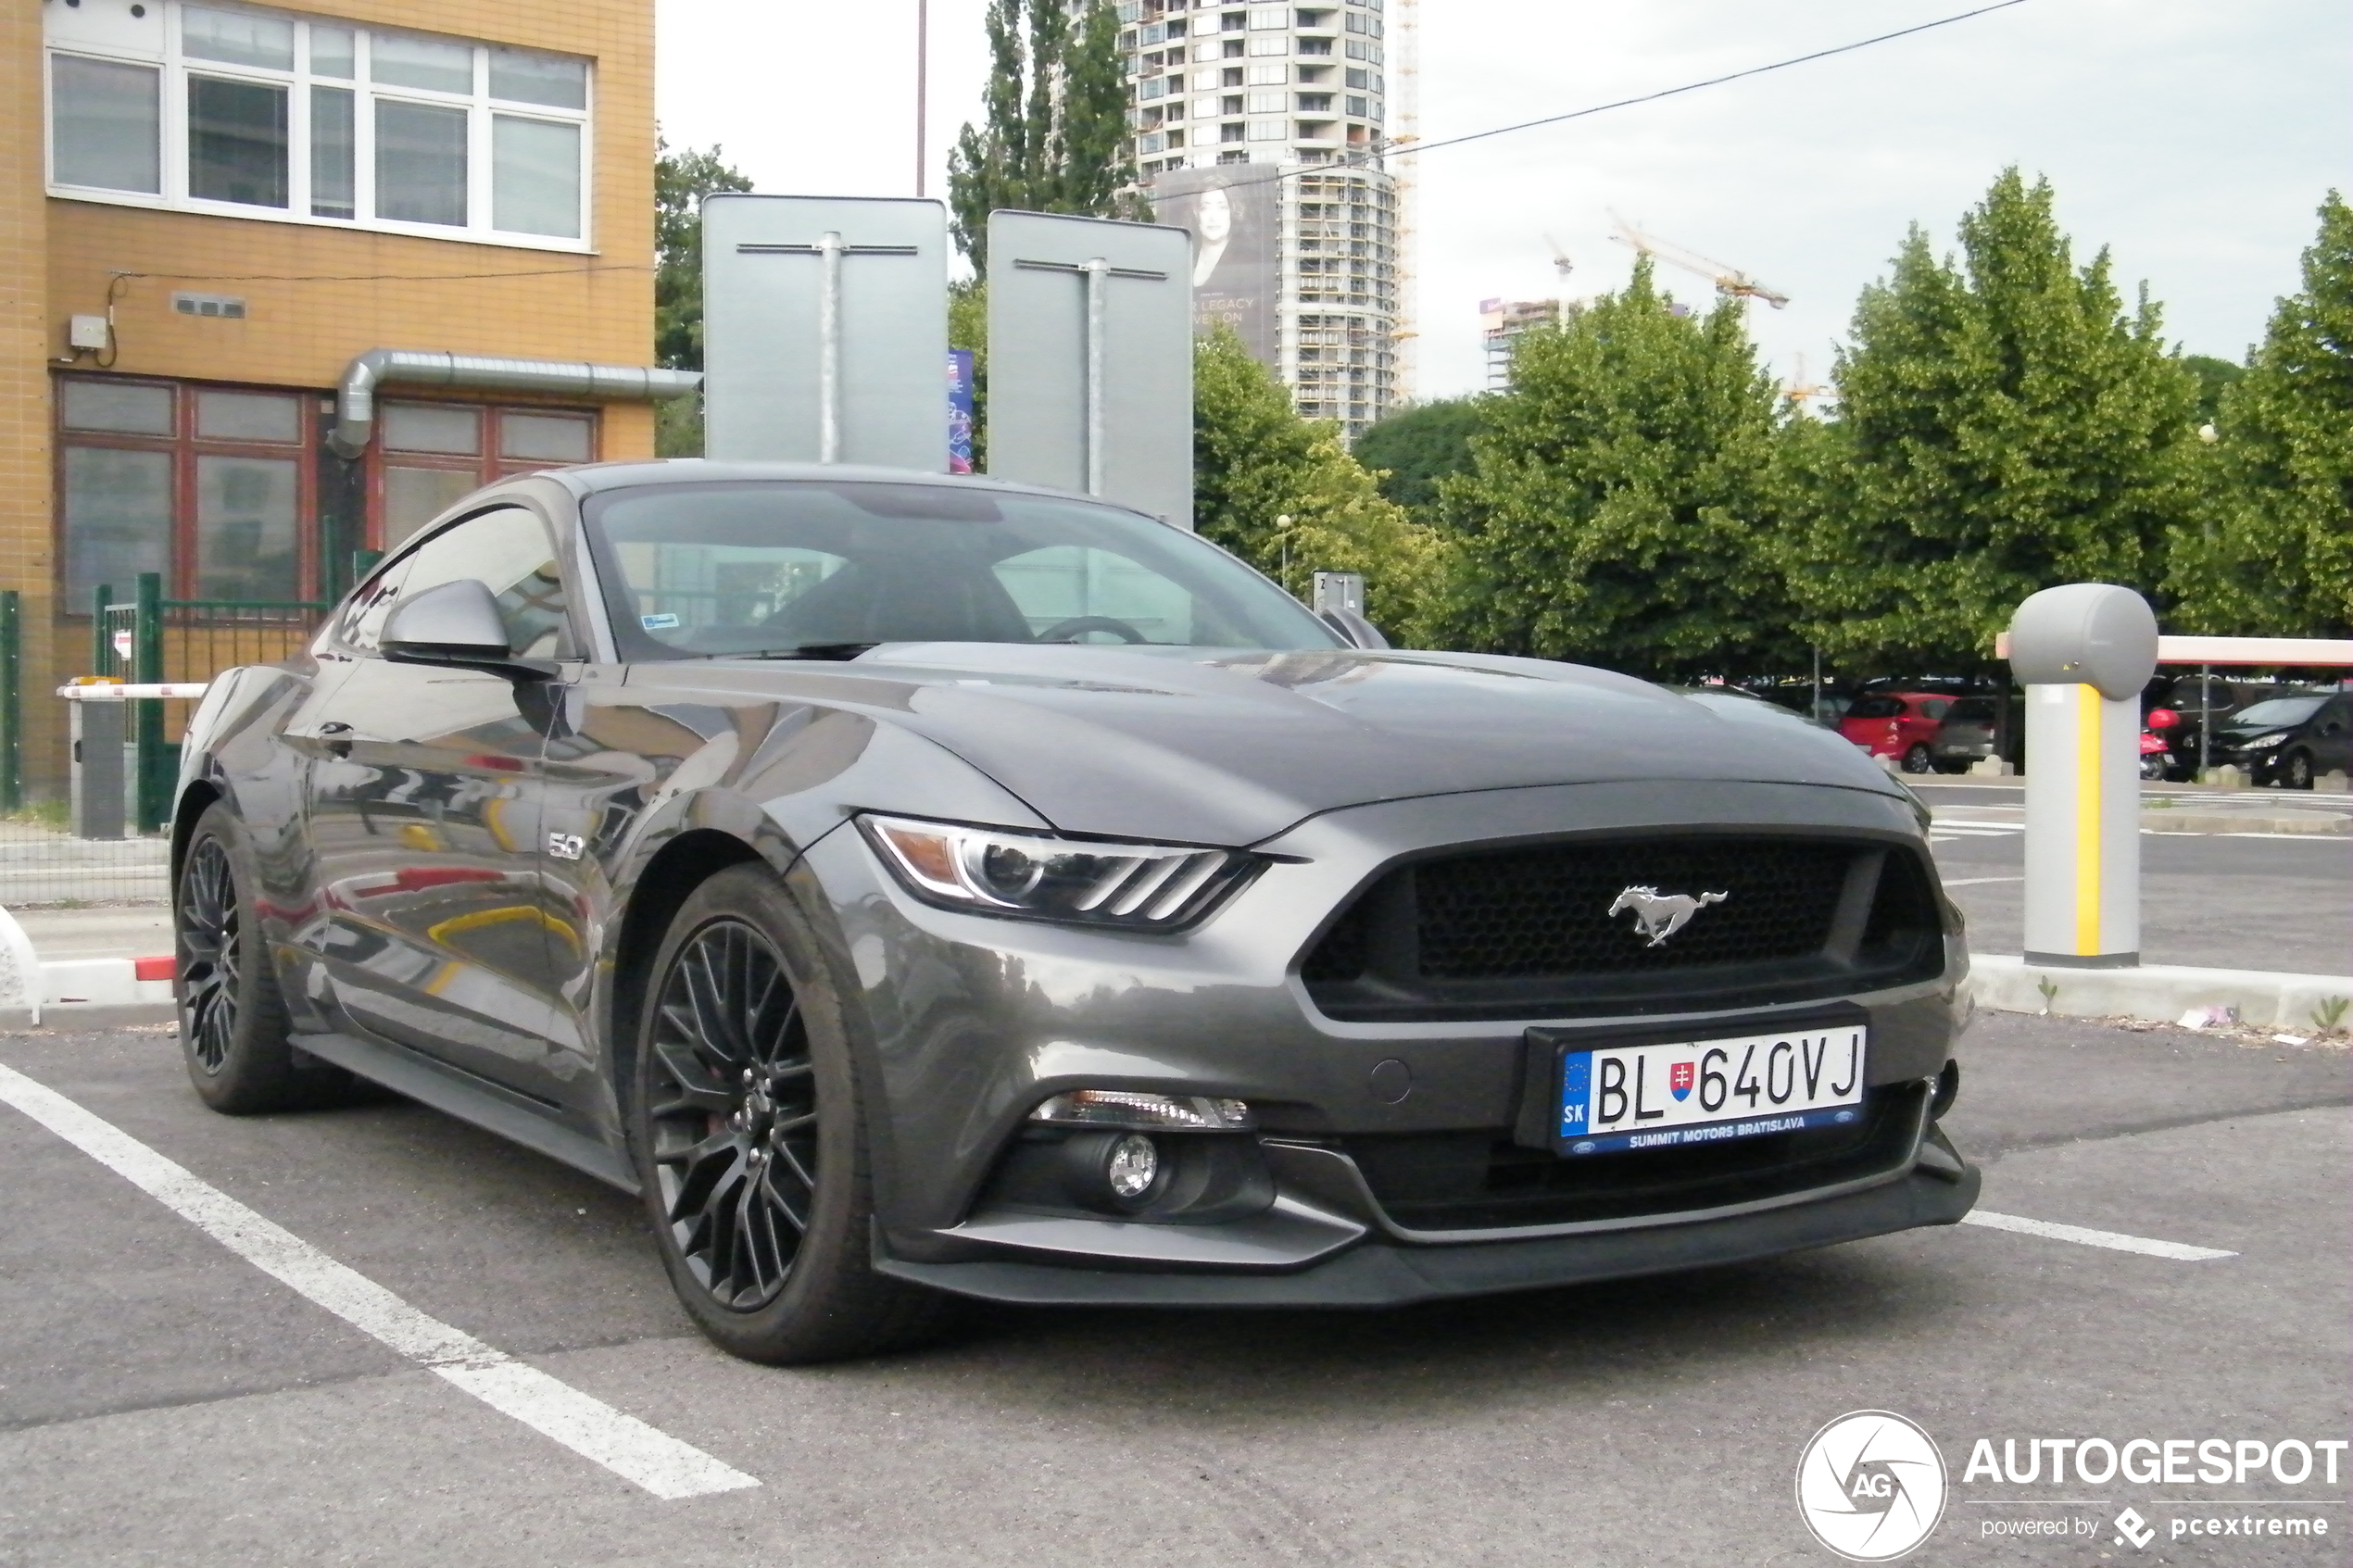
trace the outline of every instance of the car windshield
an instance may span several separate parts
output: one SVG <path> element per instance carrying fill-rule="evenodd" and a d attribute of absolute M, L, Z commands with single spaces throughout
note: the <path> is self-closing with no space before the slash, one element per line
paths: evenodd
<path fill-rule="evenodd" d="M 1880 719 L 1903 717 L 1906 712 L 1906 706 L 1902 699 L 1890 696 L 1868 696 L 1857 699 L 1848 709 L 1845 717 L 1858 719 Z"/>
<path fill-rule="evenodd" d="M 2233 716 L 2229 721 L 2234 727 L 2254 727 L 2273 728 L 2297 725 L 2310 718 L 2327 699 L 2323 696 L 2271 698 L 2253 704 Z"/>
<path fill-rule="evenodd" d="M 1169 645 L 1290 651 L 1336 648 L 1342 642 L 1298 602 L 1212 545 L 1139 515 L 1087 502 L 942 483 L 782 480 L 646 486 L 593 496 L 585 515 L 623 659 L 636 660 L 758 653 L 844 655 L 874 644 L 926 641 Z"/>

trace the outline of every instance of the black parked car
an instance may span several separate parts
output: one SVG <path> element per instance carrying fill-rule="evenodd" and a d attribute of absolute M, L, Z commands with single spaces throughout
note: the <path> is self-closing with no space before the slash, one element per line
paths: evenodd
<path fill-rule="evenodd" d="M 223 673 L 189 725 L 172 832 L 182 1046 L 197 1094 L 225 1113 L 313 1103 L 355 1073 L 642 1194 L 654 1242 L 693 1320 L 723 1347 L 770 1362 L 847 1355 L 918 1338 L 952 1297 L 1096 1306 L 1372 1306 L 1709 1266 L 1961 1219 L 1980 1183 L 1937 1126 L 1956 1093 L 1968 953 L 1925 843 L 1926 811 L 1853 746 L 1744 696 L 1680 696 L 1628 677 L 1538 659 L 1387 649 L 1361 621 L 1324 621 L 1212 544 L 1132 511 L 1034 488 L 888 470 L 677 461 L 578 469 L 507 480 L 459 503 L 373 571 L 296 658 Z"/>
<path fill-rule="evenodd" d="M 2254 783 L 2309 790 L 2317 774 L 2336 771 L 2353 771 L 2353 696 L 2316 693 L 2271 697 L 2240 709 L 2216 727 L 2208 753 L 2213 765 L 2232 764 L 2246 770 Z"/>
<path fill-rule="evenodd" d="M 2176 716 L 2176 723 L 2161 732 L 2168 747 L 2167 777 L 2178 782 L 2195 779 L 2200 763 L 2199 737 L 2202 719 L 2219 734 L 2237 712 L 2252 705 L 2282 697 L 2295 698 L 2311 695 L 2310 688 L 2270 679 L 2258 680 L 2194 672 L 2172 676 L 2160 675 L 2153 679 L 2142 700 L 2145 712 L 2166 709 Z M 2208 746 L 2207 763 L 2218 766 L 2228 760 L 2215 746 Z"/>

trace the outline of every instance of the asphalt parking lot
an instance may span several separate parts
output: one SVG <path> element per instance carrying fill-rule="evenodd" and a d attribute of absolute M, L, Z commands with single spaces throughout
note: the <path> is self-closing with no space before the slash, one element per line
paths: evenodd
<path fill-rule="evenodd" d="M 2353 1515 L 2317 1469 L 2305 1484 L 2024 1485 L 1962 1474 L 1977 1439 L 2343 1439 L 2353 1286 L 2345 1242 L 2353 1173 L 2346 1053 L 1994 1014 L 1971 1032 L 1956 1137 L 1988 1168 L 1982 1210 L 2110 1235 L 2106 1246 L 1969 1224 L 1695 1275 L 1381 1314 L 988 1311 L 939 1348 L 868 1363 L 781 1372 L 732 1361 L 697 1338 L 673 1302 L 629 1198 L 404 1101 L 247 1121 L 210 1116 L 187 1091 L 168 1030 L 0 1036 L 0 1099 L 51 1089 L 420 1311 L 711 1458 L 733 1488 L 665 1500 L 433 1374 L 287 1287 L 20 1110 L 0 1104 L 0 1563 L 1759 1563 L 1835 1562 L 1804 1533 L 1792 1496 L 1800 1447 L 1823 1422 L 1858 1408 L 1899 1411 L 1937 1438 L 1953 1480 L 1942 1526 L 1910 1562 L 2341 1562 Z M 2169 1537 L 2170 1520 L 2224 1512 L 2327 1521 L 2326 1537 Z M 2117 1236 L 2231 1254 L 2195 1261 L 2118 1248 Z M 2147 1521 L 2145 1549 L 2124 1544 L 2108 1521 L 2128 1504 Z M 2018 1520 L 2064 1520 L 2069 1538 L 2017 1536 Z"/>

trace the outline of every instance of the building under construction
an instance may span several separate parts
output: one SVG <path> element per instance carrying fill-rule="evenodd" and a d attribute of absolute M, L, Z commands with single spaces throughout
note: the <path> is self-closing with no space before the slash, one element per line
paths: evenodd
<path fill-rule="evenodd" d="M 1573 302 L 1565 308 L 1562 300 L 1510 301 L 1495 298 L 1483 301 L 1480 307 L 1482 344 L 1486 366 L 1485 385 L 1488 391 L 1508 390 L 1512 383 L 1512 361 L 1518 339 L 1533 329 L 1558 325 L 1567 314 L 1572 315 L 1580 306 Z"/>
<path fill-rule="evenodd" d="M 1302 416 L 1336 420 L 1351 439 L 1407 395 L 1410 329 L 1409 183 L 1389 150 L 1411 132 L 1411 0 L 1338 0 L 1327 6 L 1195 5 L 1184 0 L 1129 0 L 1119 7 L 1136 159 L 1161 221 L 1187 227 L 1195 236 L 1194 299 L 1201 324 L 1228 323 L 1291 390 Z"/>

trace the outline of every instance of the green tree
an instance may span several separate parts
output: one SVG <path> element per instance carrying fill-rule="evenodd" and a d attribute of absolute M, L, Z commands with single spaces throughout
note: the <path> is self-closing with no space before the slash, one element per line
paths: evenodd
<path fill-rule="evenodd" d="M 1228 326 L 1196 340 L 1194 369 L 1195 521 L 1198 531 L 1305 597 L 1315 570 L 1360 571 L 1366 577 L 1366 615 L 1402 646 L 1425 646 L 1443 566 L 1444 542 L 1379 494 L 1371 475 L 1345 450 L 1334 424 L 1300 419 L 1289 393 Z"/>
<path fill-rule="evenodd" d="M 725 162 L 718 146 L 675 152 L 658 142 L 656 194 L 655 350 L 658 363 L 673 369 L 700 370 L 703 362 L 703 302 L 699 207 L 703 197 L 718 191 L 749 192 L 752 182 Z M 702 447 L 702 421 L 699 397 L 667 398 L 657 406 L 657 452 L 663 457 L 699 455 Z"/>
<path fill-rule="evenodd" d="M 2219 358 L 2202 355 L 2183 355 L 2181 363 L 2197 378 L 2198 395 L 2195 418 L 2200 425 L 2210 423 L 2218 419 L 2224 391 L 2245 375 L 2246 367 Z"/>
<path fill-rule="evenodd" d="M 1470 439 L 1483 428 L 1483 400 L 1474 395 L 1418 404 L 1387 415 L 1359 436 L 1351 449 L 1362 465 L 1374 471 L 1383 495 L 1418 516 L 1428 516 L 1437 505 L 1439 480 L 1449 475 L 1468 472 L 1472 467 Z"/>
<path fill-rule="evenodd" d="M 991 61 L 982 127 L 965 124 L 950 155 L 950 200 L 955 243 L 977 272 L 985 271 L 987 215 L 999 208 L 1132 219 L 1149 218 L 1128 147 L 1126 94 L 1115 13 L 1107 0 L 1091 0 L 1075 19 L 1061 0 L 990 0 L 986 21 Z"/>
<path fill-rule="evenodd" d="M 2244 376 L 2224 392 L 2216 420 L 2220 440 L 2211 456 L 2208 513 L 2176 534 L 2170 585 L 2179 603 L 2174 619 L 2185 630 L 2219 634 L 2346 636 L 2353 626 L 2353 209 L 2333 190 L 2321 206 L 2319 237 L 2302 255 L 2302 290 L 2280 300 Z"/>
<path fill-rule="evenodd" d="M 1989 662 L 1994 636 L 2030 593 L 2070 581 L 2106 581 L 2153 591 L 2162 579 L 2165 539 L 2195 508 L 2196 377 L 2162 345 L 2159 312 L 2144 289 L 2134 310 L 2122 308 L 2104 249 L 2080 269 L 2057 223 L 2048 181 L 2028 185 L 2012 167 L 1959 223 L 1960 260 L 1936 257 L 1916 226 L 1894 261 L 1892 279 L 1865 289 L 1835 370 L 1840 415 L 1802 465 L 1806 517 L 1790 553 L 1790 587 L 1806 610 L 1806 633 L 1845 663 L 1957 671 Z"/>
<path fill-rule="evenodd" d="M 1704 317 L 1677 313 L 1643 257 L 1624 291 L 1600 298 L 1569 323 L 1528 333 L 1516 349 L 1513 389 L 1483 399 L 1485 431 L 1472 438 L 1473 471 L 1441 481 L 1441 514 L 1458 534 L 1459 569 L 1448 626 L 1459 645 L 1494 651 L 1591 661 L 1660 678 L 1792 667 L 1797 659 L 1775 560 L 1774 449 L 1780 419 L 1774 384 L 1758 365 L 1739 302 L 1724 301 Z"/>

